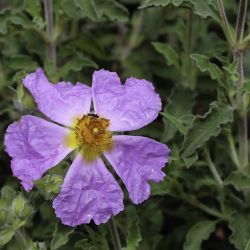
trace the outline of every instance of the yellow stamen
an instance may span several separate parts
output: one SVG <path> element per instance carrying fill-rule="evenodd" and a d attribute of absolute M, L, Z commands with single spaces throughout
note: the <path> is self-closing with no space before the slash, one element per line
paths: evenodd
<path fill-rule="evenodd" d="M 105 151 L 112 149 L 112 133 L 108 130 L 109 124 L 109 120 L 95 115 L 88 114 L 83 116 L 82 118 L 77 120 L 74 131 L 69 135 L 66 141 L 67 145 L 72 147 L 77 145 L 85 160 L 87 161 L 91 161 L 95 159 L 99 156 Z"/>

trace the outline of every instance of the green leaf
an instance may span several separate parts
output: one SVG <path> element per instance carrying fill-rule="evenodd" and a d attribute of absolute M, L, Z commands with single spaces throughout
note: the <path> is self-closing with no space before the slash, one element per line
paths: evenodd
<path fill-rule="evenodd" d="M 151 194 L 152 196 L 157 195 L 162 196 L 173 193 L 173 185 L 174 181 L 172 177 L 166 176 L 162 182 L 156 183 L 152 182 L 150 186 L 151 186 Z"/>
<path fill-rule="evenodd" d="M 138 8 L 141 9 L 151 7 L 165 7 L 171 4 L 177 7 L 178 6 L 182 5 L 184 7 L 188 7 L 193 9 L 194 13 L 204 18 L 211 17 L 212 17 L 217 20 L 218 20 L 218 15 L 215 8 L 214 7 L 214 1 L 212 0 L 205 0 L 207 1 L 201 0 L 148 0 Z"/>
<path fill-rule="evenodd" d="M 26 11 L 31 15 L 34 17 L 40 17 L 41 15 L 42 8 L 41 7 L 41 2 L 38 0 L 26 0 L 24 1 L 24 5 L 25 11 Z"/>
<path fill-rule="evenodd" d="M 6 65 L 12 69 L 17 70 L 22 70 L 31 71 L 35 70 L 38 66 L 37 62 L 34 61 L 31 57 L 23 55 L 18 55 L 11 57 L 4 61 Z"/>
<path fill-rule="evenodd" d="M 218 17 L 215 10 L 214 6 L 215 4 L 213 0 L 205 0 L 207 1 L 201 0 L 186 0 L 186 1 L 191 3 L 194 7 L 194 13 L 204 18 L 206 18 L 210 16 L 214 18 L 215 19 L 219 18 Z"/>
<path fill-rule="evenodd" d="M 219 67 L 215 64 L 210 62 L 208 57 L 204 56 L 205 55 L 196 54 L 192 54 L 191 57 L 196 63 L 197 67 L 203 72 L 208 72 L 213 80 L 216 80 L 221 81 L 221 78 L 223 74 Z"/>
<path fill-rule="evenodd" d="M 11 240 L 14 235 L 15 231 L 13 229 L 9 228 L 7 229 L 0 230 L 0 247 L 4 246 L 6 244 Z"/>
<path fill-rule="evenodd" d="M 6 185 L 7 186 L 4 186 L 1 190 L 1 197 L 7 201 L 8 202 L 12 202 L 16 195 L 16 191 L 11 187 Z"/>
<path fill-rule="evenodd" d="M 17 217 L 22 218 L 28 219 L 28 218 L 32 216 L 33 212 L 33 208 L 32 207 L 24 197 L 20 194 L 18 195 L 17 195 L 13 201 L 11 206 L 13 214 L 14 215 Z"/>
<path fill-rule="evenodd" d="M 238 190 L 242 190 L 248 188 L 250 188 L 250 176 L 248 176 L 245 174 L 239 171 L 234 171 L 225 179 L 224 184 L 227 185 L 231 184 Z"/>
<path fill-rule="evenodd" d="M 186 157 L 190 156 L 194 153 L 208 141 L 213 137 L 218 136 L 221 131 L 221 126 L 233 121 L 233 112 L 232 108 L 225 104 L 216 102 L 213 102 L 210 106 L 209 111 L 202 117 L 198 116 L 194 119 L 192 128 L 188 131 L 185 137 L 184 141 L 182 145 L 182 157 L 186 158 Z"/>
<path fill-rule="evenodd" d="M 141 9 L 149 7 L 163 7 L 168 6 L 171 2 L 171 0 L 147 0 L 146 3 L 142 4 L 139 8 Z"/>
<path fill-rule="evenodd" d="M 127 210 L 128 216 L 128 220 L 129 222 L 127 227 L 128 229 L 128 235 L 126 241 L 126 245 L 125 250 L 137 250 L 141 241 L 142 241 L 141 232 L 140 234 L 139 218 L 134 207 L 128 207 Z"/>
<path fill-rule="evenodd" d="M 185 166 L 188 168 L 190 168 L 199 158 L 197 153 L 194 153 L 193 155 L 186 157 L 183 158 Z"/>
<path fill-rule="evenodd" d="M 183 135 L 185 135 L 187 131 L 185 127 L 183 125 L 181 121 L 177 118 L 176 118 L 173 116 L 165 112 L 163 113 L 164 112 L 160 112 L 161 115 L 169 120 Z"/>
<path fill-rule="evenodd" d="M 179 61 L 178 63 L 179 58 L 178 54 L 176 52 L 173 48 L 166 44 L 165 43 L 153 42 L 152 44 L 156 50 L 157 52 L 161 53 L 164 57 L 168 65 L 172 65 L 179 66 Z"/>
<path fill-rule="evenodd" d="M 201 245 L 204 240 L 208 239 L 210 235 L 215 229 L 215 228 L 217 221 L 205 220 L 204 220 L 195 224 L 188 232 L 186 236 L 186 238 L 183 249 L 186 250 L 199 250 L 201 249 Z"/>
<path fill-rule="evenodd" d="M 53 197 L 59 193 L 61 186 L 63 182 L 63 178 L 59 175 L 53 174 L 48 174 L 43 177 L 35 182 L 35 185 L 40 193 L 44 196 L 46 200 L 52 199 Z"/>
<path fill-rule="evenodd" d="M 167 100 L 168 102 L 164 109 L 164 113 L 166 112 L 171 115 L 178 119 L 182 124 L 186 123 L 187 124 L 191 122 L 191 116 L 193 107 L 195 103 L 195 93 L 187 89 L 179 88 L 174 88 L 170 96 Z M 164 126 L 164 131 L 162 136 L 162 140 L 163 142 L 167 142 L 172 139 L 175 135 L 177 131 L 177 128 L 173 125 L 165 118 L 163 118 Z"/>
<path fill-rule="evenodd" d="M 75 230 L 69 227 L 64 226 L 60 224 L 56 224 L 56 225 L 53 236 L 50 247 L 51 247 L 51 250 L 59 249 L 59 248 L 67 243 L 69 239 L 69 235 L 73 233 L 74 231 Z"/>
<path fill-rule="evenodd" d="M 233 214 L 232 218 L 229 223 L 229 227 L 232 232 L 232 233 L 229 238 L 230 242 L 239 250 L 241 250 L 249 248 L 250 228 L 250 222 L 249 224 L 250 219 L 250 215 L 247 213 L 243 213 L 235 212 L 237 213 Z"/>
<path fill-rule="evenodd" d="M 94 21 L 96 21 L 98 19 L 98 15 L 95 6 L 95 1 L 93 0 L 87 0 L 89 1 L 83 0 L 73 0 L 73 2 L 79 9 L 81 13 L 81 17 L 82 16 L 86 17 L 85 16 Z"/>
<path fill-rule="evenodd" d="M 128 21 L 128 10 L 122 5 L 117 1 L 113 0 L 95 0 L 95 4 L 97 12 L 99 17 L 107 17 L 109 20 L 114 21 L 124 22 Z"/>
<path fill-rule="evenodd" d="M 116 1 L 114 0 L 75 0 L 73 2 L 74 4 L 72 5 L 72 1 L 67 0 L 63 0 L 63 2 L 61 5 L 64 10 L 70 17 L 75 18 L 83 18 L 87 17 L 93 21 L 99 21 L 103 19 L 104 17 L 109 19 L 110 20 L 115 21 L 124 22 L 128 21 L 128 10 L 122 5 Z"/>
<path fill-rule="evenodd" d="M 89 67 L 94 68 L 98 68 L 97 64 L 92 60 L 89 58 L 85 56 L 81 56 L 80 58 L 75 58 L 69 61 L 65 64 L 64 64 L 59 71 L 59 75 L 63 78 L 67 76 L 67 74 L 71 71 L 77 72 L 83 69 L 84 68 Z"/>

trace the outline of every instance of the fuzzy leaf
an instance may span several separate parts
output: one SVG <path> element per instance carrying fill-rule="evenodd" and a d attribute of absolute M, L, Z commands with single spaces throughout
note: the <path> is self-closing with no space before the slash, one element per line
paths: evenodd
<path fill-rule="evenodd" d="M 35 184 L 39 192 L 40 193 L 44 196 L 46 200 L 52 199 L 53 197 L 59 193 L 61 186 L 63 182 L 63 178 L 60 175 L 52 174 L 53 175 L 47 174 L 39 180 L 36 181 Z"/>
<path fill-rule="evenodd" d="M 74 0 L 74 4 L 72 6 L 72 1 L 67 0 L 63 0 L 63 4 L 61 5 L 64 10 L 67 14 L 68 15 L 73 18 L 83 18 L 87 17 L 93 21 L 99 21 L 103 19 L 103 17 L 113 21 L 125 22 L 128 21 L 128 10 L 122 5 L 116 1 L 114 0 L 87 0 L 89 1 L 83 0 Z"/>
<path fill-rule="evenodd" d="M 250 188 L 250 176 L 248 176 L 239 171 L 234 171 L 225 179 L 224 184 L 227 185 L 231 184 L 238 190 L 242 190 L 246 188 Z"/>
<path fill-rule="evenodd" d="M 233 113 L 232 109 L 228 106 L 221 103 L 215 102 L 210 105 L 209 111 L 202 117 L 197 116 L 193 123 L 192 128 L 188 131 L 186 136 L 182 145 L 182 156 L 185 158 L 192 155 L 198 149 L 204 145 L 212 137 L 216 137 L 221 131 L 221 126 L 230 122 L 232 122 L 233 118 Z"/>
<path fill-rule="evenodd" d="M 250 215 L 246 213 L 242 213 L 236 212 L 229 223 L 229 227 L 232 232 L 232 233 L 229 238 L 230 242 L 239 250 L 241 250 L 249 248 L 250 230 L 250 225 L 249 220 L 250 222 Z"/>
<path fill-rule="evenodd" d="M 214 2 L 213 0 L 205 0 L 207 1 L 201 0 L 189 0 L 186 2 L 190 2 L 194 7 L 194 13 L 204 18 L 206 18 L 210 16 L 216 19 L 217 19 L 217 16 L 214 7 L 213 7 L 215 3 Z"/>
<path fill-rule="evenodd" d="M 208 57 L 204 56 L 205 55 L 196 54 L 192 54 L 191 57 L 196 63 L 197 67 L 203 72 L 208 72 L 213 80 L 217 80 L 220 81 L 222 76 L 222 72 L 219 67 L 215 64 L 210 62 Z"/>
<path fill-rule="evenodd" d="M 204 18 L 211 17 L 215 18 L 213 19 L 218 19 L 218 16 L 214 7 L 214 1 L 212 0 L 205 0 L 207 1 L 201 0 L 147 0 L 146 2 L 139 7 L 141 9 L 151 7 L 165 7 L 171 4 L 177 7 L 178 6 L 183 5 L 184 7 L 188 7 L 193 9 L 194 13 Z"/>
<path fill-rule="evenodd" d="M 177 118 L 165 112 L 163 113 L 164 112 L 160 112 L 160 114 L 171 122 L 183 135 L 185 135 L 187 131 L 185 127 L 183 125 L 181 121 Z"/>
<path fill-rule="evenodd" d="M 117 1 L 113 0 L 95 0 L 96 7 L 99 17 L 101 17 L 103 16 L 108 18 L 109 20 L 114 21 L 124 22 L 128 21 L 128 10 L 122 5 Z"/>
<path fill-rule="evenodd" d="M 170 96 L 167 100 L 168 102 L 164 109 L 164 113 L 166 112 L 171 115 L 173 116 L 181 122 L 183 123 L 187 122 L 188 115 L 190 117 L 191 117 L 191 113 L 195 102 L 195 95 L 192 91 L 185 89 L 177 89 L 175 88 L 172 92 Z M 164 126 L 164 132 L 162 136 L 162 140 L 163 142 L 167 142 L 172 139 L 175 135 L 178 129 L 165 118 L 163 118 Z"/>
<path fill-rule="evenodd" d="M 129 207 L 127 211 L 128 211 L 128 218 L 129 216 L 128 223 L 128 234 L 126 242 L 126 246 L 124 250 L 137 250 L 142 239 L 141 236 L 139 223 L 139 219 L 136 213 L 136 212 L 135 208 L 131 207 Z"/>
<path fill-rule="evenodd" d="M 81 12 L 81 15 L 84 16 L 85 16 L 94 21 L 96 21 L 98 19 L 98 15 L 95 6 L 95 1 L 93 0 L 87 0 L 89 1 L 83 0 L 73 0 L 74 4 L 78 7 Z"/>
<path fill-rule="evenodd" d="M 197 153 L 194 153 L 193 155 L 186 157 L 183 158 L 185 166 L 188 168 L 192 166 L 199 158 Z"/>
<path fill-rule="evenodd" d="M 53 233 L 53 238 L 51 242 L 51 250 L 59 249 L 59 248 L 67 243 L 69 239 L 69 235 L 73 233 L 74 229 L 73 229 L 69 227 L 64 226 L 60 224 L 57 224 L 55 228 L 54 235 Z"/>
<path fill-rule="evenodd" d="M 179 57 L 175 50 L 171 47 L 168 45 L 164 43 L 154 42 L 152 44 L 156 50 L 158 52 L 163 55 L 165 59 L 167 64 L 169 65 L 173 65 L 178 66 L 178 61 Z"/>
<path fill-rule="evenodd" d="M 94 61 L 87 57 L 83 57 L 79 58 L 75 58 L 69 61 L 65 64 L 64 64 L 62 68 L 60 69 L 59 74 L 61 77 L 66 77 L 67 75 L 70 71 L 74 71 L 77 72 L 81 70 L 85 67 L 98 68 L 97 64 Z"/>
<path fill-rule="evenodd" d="M 4 246 L 6 244 L 11 240 L 14 235 L 15 231 L 13 229 L 9 228 L 7 229 L 0 230 L 0 247 Z"/>
<path fill-rule="evenodd" d="M 217 221 L 205 220 L 204 220 L 195 224 L 188 232 L 186 236 L 186 238 L 183 249 L 186 250 L 199 250 L 201 249 L 201 245 L 204 240 L 208 239 L 210 235 L 215 229 L 215 228 Z"/>
<path fill-rule="evenodd" d="M 164 7 L 170 4 L 171 2 L 171 0 L 147 0 L 146 3 L 142 4 L 139 8 L 141 9 L 149 7 Z"/>

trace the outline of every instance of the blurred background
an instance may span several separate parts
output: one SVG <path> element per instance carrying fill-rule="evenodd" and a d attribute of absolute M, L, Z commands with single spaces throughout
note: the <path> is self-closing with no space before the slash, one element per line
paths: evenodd
<path fill-rule="evenodd" d="M 56 217 L 52 205 L 52 200 L 59 191 L 65 174 L 71 162 L 70 156 L 57 166 L 49 171 L 42 179 L 36 182 L 35 187 L 29 194 L 24 191 L 16 178 L 12 176 L 9 156 L 5 153 L 3 141 L 5 131 L 8 125 L 26 114 L 40 115 L 34 102 L 28 91 L 22 87 L 22 78 L 39 67 L 43 68 L 50 81 L 54 83 L 62 80 L 74 83 L 79 82 L 91 85 L 91 80 L 94 70 L 103 68 L 112 71 L 116 71 L 123 81 L 130 76 L 147 79 L 153 83 L 163 102 L 163 110 L 155 122 L 139 130 L 128 134 L 146 136 L 167 144 L 172 149 L 170 162 L 165 169 L 167 176 L 163 182 L 151 185 L 152 190 L 150 199 L 137 206 L 132 204 L 124 187 L 125 196 L 125 210 L 115 218 L 123 249 L 160 250 L 195 250 L 204 249 L 219 250 L 250 250 L 250 232 L 249 195 L 250 179 L 247 159 L 243 167 L 239 151 L 241 143 L 238 137 L 239 110 L 243 110 L 236 100 L 239 95 L 244 102 L 244 117 L 247 117 L 249 91 L 250 55 L 246 50 L 250 43 L 248 39 L 249 11 L 247 15 L 243 42 L 233 43 L 221 20 L 218 3 L 223 1 L 207 0 L 119 0 L 0 0 L 0 186 L 1 190 L 0 207 L 0 248 L 9 250 L 24 249 L 114 249 L 107 224 L 97 226 L 92 223 L 72 228 L 62 225 Z M 227 0 L 224 5 L 233 38 L 238 13 L 239 1 Z M 237 88 L 239 79 L 237 58 L 232 58 L 235 51 L 244 52 L 245 87 Z M 248 138 L 245 134 L 245 140 L 248 145 Z"/>

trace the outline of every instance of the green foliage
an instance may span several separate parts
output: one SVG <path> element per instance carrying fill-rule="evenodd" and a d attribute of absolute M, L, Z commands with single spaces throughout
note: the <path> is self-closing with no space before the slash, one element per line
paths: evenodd
<path fill-rule="evenodd" d="M 177 124 L 181 123 L 181 129 L 183 132 L 186 131 L 186 128 L 182 128 L 183 124 L 187 124 L 191 122 L 192 116 L 192 111 L 195 101 L 195 94 L 191 91 L 187 89 L 179 88 L 181 89 L 173 89 L 172 93 L 168 99 L 168 104 L 165 106 L 163 115 L 164 114 L 168 113 L 168 116 L 174 117 L 174 120 L 177 120 Z M 173 122 L 169 123 L 168 119 L 164 119 L 168 117 L 163 116 L 164 128 L 164 132 L 162 137 L 162 141 L 166 142 L 172 139 L 175 135 L 177 131 L 177 128 L 180 132 L 180 130 Z"/>
<path fill-rule="evenodd" d="M 242 190 L 246 189 L 250 187 L 250 176 L 247 175 L 239 171 L 234 171 L 225 179 L 224 184 L 226 185 L 230 184 L 234 186 L 237 190 Z"/>
<path fill-rule="evenodd" d="M 138 249 L 140 243 L 142 239 L 141 236 L 140 228 L 139 223 L 139 219 L 135 209 L 133 207 L 129 207 L 127 210 L 128 224 L 127 229 L 128 227 L 128 235 L 126 241 L 126 250 L 134 250 Z"/>
<path fill-rule="evenodd" d="M 201 117 L 197 117 L 194 119 L 192 128 L 190 129 L 185 137 L 182 147 L 182 156 L 187 157 L 191 155 L 196 152 L 196 150 L 203 146 L 210 138 L 218 135 L 221 131 L 221 126 L 233 121 L 233 113 L 229 106 L 221 103 L 211 103 L 209 111 L 205 115 Z"/>
<path fill-rule="evenodd" d="M 36 186 L 39 192 L 40 193 L 44 196 L 46 200 L 51 199 L 56 195 L 59 193 L 61 186 L 63 182 L 63 178 L 59 175 L 55 174 L 51 175 L 47 175 L 40 179 L 41 180 L 36 181 Z"/>
<path fill-rule="evenodd" d="M 59 164 L 45 173 L 42 178 L 34 182 L 34 188 L 28 193 L 21 186 L 19 180 L 12 175 L 10 159 L 5 152 L 4 135 L 9 124 L 20 119 L 22 115 L 29 114 L 47 119 L 38 109 L 32 97 L 22 84 L 22 79 L 38 67 L 43 68 L 50 81 L 54 83 L 61 81 L 91 85 L 93 71 L 102 68 L 117 72 L 123 82 L 130 76 L 145 79 L 152 82 L 162 101 L 162 109 L 157 119 L 140 130 L 125 132 L 126 135 L 145 136 L 167 144 L 171 150 L 169 162 L 163 171 L 166 175 L 161 182 L 150 181 L 150 199 L 135 206 L 128 197 L 127 191 L 117 175 L 115 176 L 124 192 L 124 211 L 115 217 L 122 248 L 126 250 L 156 250 L 161 249 L 184 250 L 250 250 L 250 231 L 249 222 L 250 200 L 249 195 L 250 181 L 249 166 L 243 166 L 240 151 L 243 139 L 238 134 L 239 123 L 249 109 L 250 77 L 249 63 L 250 53 L 246 50 L 249 45 L 249 24 L 245 24 L 246 30 L 242 41 L 229 43 L 227 31 L 221 22 L 216 0 L 52 0 L 52 14 L 54 23 L 52 35 L 48 34 L 47 28 L 51 28 L 46 20 L 44 0 L 1 0 L 0 5 L 0 187 L 0 249 L 13 250 L 79 249 L 86 250 L 110 250 L 114 248 L 108 224 L 95 225 L 93 222 L 73 228 L 63 225 L 56 216 L 52 204 L 53 200 L 59 193 L 64 178 L 75 156 L 73 152 Z M 233 39 L 234 38 L 239 1 L 223 1 Z M 245 78 L 242 87 L 239 83 L 239 62 L 233 58 L 244 49 Z M 56 63 L 52 60 L 51 49 L 55 45 Z M 215 179 L 213 166 L 218 175 Z M 223 183 L 217 181 L 219 176 Z"/>
<path fill-rule="evenodd" d="M 249 247 L 250 232 L 250 228 L 249 221 L 250 217 L 248 213 L 235 213 L 231 220 L 229 224 L 229 227 L 232 232 L 232 233 L 229 239 L 233 243 L 236 248 L 236 249 L 240 250 L 242 249 L 247 250 Z"/>
<path fill-rule="evenodd" d="M 196 63 L 198 68 L 203 72 L 204 72 L 208 71 L 210 75 L 213 80 L 217 80 L 220 81 L 222 76 L 222 72 L 216 64 L 210 62 L 208 57 L 207 57 L 203 55 L 196 54 L 192 54 L 191 57 Z"/>
<path fill-rule="evenodd" d="M 184 250 L 197 250 L 201 249 L 201 245 L 204 240 L 208 239 L 211 233 L 215 230 L 216 222 L 216 221 L 205 220 L 197 222 L 194 226 L 191 227 L 186 236 L 186 240 L 184 244 Z"/>
<path fill-rule="evenodd" d="M 68 242 L 70 234 L 72 234 L 74 230 L 75 229 L 71 229 L 73 228 L 62 226 L 64 225 L 57 224 L 55 228 L 55 229 L 51 243 L 51 247 L 50 245 L 51 250 L 61 249 L 59 248 L 64 245 Z"/>
<path fill-rule="evenodd" d="M 168 65 L 173 65 L 178 67 L 178 55 L 169 45 L 162 43 L 154 42 L 153 45 L 157 52 L 161 53 L 164 57 Z"/>

